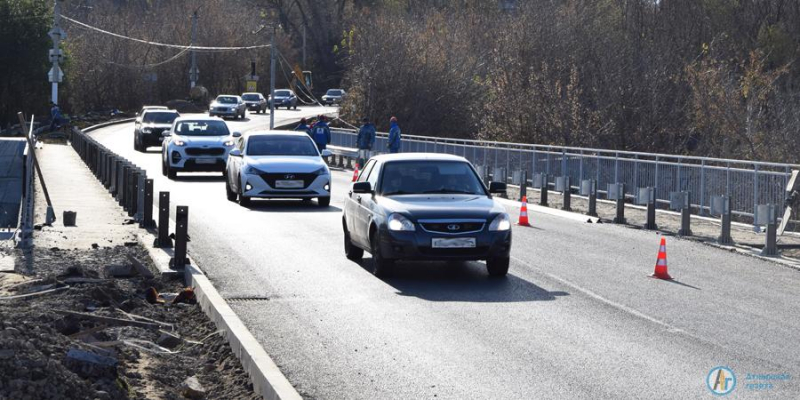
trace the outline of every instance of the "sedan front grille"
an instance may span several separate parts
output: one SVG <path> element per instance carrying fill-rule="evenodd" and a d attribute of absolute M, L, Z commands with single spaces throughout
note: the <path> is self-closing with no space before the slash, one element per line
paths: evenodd
<path fill-rule="evenodd" d="M 185 151 L 187 155 L 194 156 L 216 156 L 223 155 L 226 149 L 220 148 L 194 148 L 187 148 Z"/>
<path fill-rule="evenodd" d="M 420 225 L 424 230 L 432 233 L 436 233 L 452 235 L 479 232 L 483 230 L 485 223 L 481 222 L 469 221 L 425 222 L 420 221 Z"/>
<path fill-rule="evenodd" d="M 303 180 L 303 186 L 301 189 L 307 188 L 316 179 L 317 175 L 312 173 L 266 173 L 259 176 L 271 187 L 276 188 L 276 181 L 281 180 L 293 181 L 296 180 Z"/>

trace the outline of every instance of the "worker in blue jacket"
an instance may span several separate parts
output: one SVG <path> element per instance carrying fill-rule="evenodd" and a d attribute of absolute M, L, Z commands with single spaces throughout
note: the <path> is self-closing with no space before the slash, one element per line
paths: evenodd
<path fill-rule="evenodd" d="M 311 135 L 311 128 L 308 124 L 306 118 L 301 118 L 300 123 L 296 126 L 294 130 L 297 131 L 301 131 L 307 133 L 310 137 Z"/>
<path fill-rule="evenodd" d="M 390 127 L 387 147 L 390 153 L 399 153 L 401 146 L 401 131 L 397 122 L 397 118 L 393 116 L 390 119 Z"/>
<path fill-rule="evenodd" d="M 319 117 L 319 121 L 313 126 L 312 131 L 312 138 L 316 144 L 320 152 L 325 149 L 331 140 L 331 136 L 330 129 L 326 121 L 328 119 L 323 115 Z"/>
<path fill-rule="evenodd" d="M 357 137 L 358 155 L 358 160 L 357 162 L 359 166 L 363 166 L 366 161 L 371 157 L 371 152 L 376 136 L 376 128 L 367 117 L 362 119 L 363 124 L 359 129 Z"/>

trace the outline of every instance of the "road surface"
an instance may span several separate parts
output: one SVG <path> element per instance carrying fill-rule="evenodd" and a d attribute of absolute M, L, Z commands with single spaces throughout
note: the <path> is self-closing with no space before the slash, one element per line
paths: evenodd
<path fill-rule="evenodd" d="M 488 279 L 483 263 L 443 264 L 430 263 L 400 264 L 395 276 L 383 281 L 371 275 L 368 254 L 360 265 L 344 258 L 342 246 L 341 210 L 352 172 L 334 172 L 331 208 L 295 201 L 261 201 L 246 209 L 226 200 L 223 181 L 219 175 L 199 174 L 180 176 L 174 183 L 161 175 L 159 154 L 154 147 L 147 155 L 132 150 L 132 124 L 103 128 L 92 133 L 100 142 L 148 171 L 157 191 L 170 190 L 173 204 L 190 206 L 190 253 L 303 396 L 320 399 L 528 399 L 713 398 L 705 379 L 715 366 L 728 366 L 738 378 L 733 398 L 800 398 L 800 307 L 800 272 L 769 262 L 670 237 L 667 241 L 669 272 L 677 281 L 669 282 L 651 278 L 660 239 L 657 233 L 532 212 L 532 228 L 514 227 L 513 260 L 507 279 Z M 266 127 L 268 117 L 258 115 L 244 122 L 229 122 L 233 131 Z M 319 108 L 277 112 L 279 120 L 320 113 Z M 788 374 L 788 380 L 752 379 L 748 374 Z M 769 383 L 773 387 L 757 390 L 747 384 Z M 508 202 L 514 219 L 518 211 Z"/>

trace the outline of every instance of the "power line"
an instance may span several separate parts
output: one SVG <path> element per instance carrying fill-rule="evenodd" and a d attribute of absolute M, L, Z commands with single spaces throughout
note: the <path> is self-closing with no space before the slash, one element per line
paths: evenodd
<path fill-rule="evenodd" d="M 65 16 L 60 17 L 83 28 L 98 32 L 118 38 L 132 41 L 148 45 L 162 47 L 185 50 L 191 50 L 201 52 L 221 52 L 259 49 L 271 47 L 269 45 L 259 45 L 232 47 L 211 47 L 188 45 L 190 46 L 163 43 L 150 41 L 126 36 L 98 28 L 76 20 Z"/>
<path fill-rule="evenodd" d="M 110 61 L 105 62 L 109 64 L 125 68 L 135 69 L 146 68 L 152 68 L 160 66 L 168 63 L 178 59 L 189 51 L 189 49 L 182 50 L 174 56 L 168 59 L 161 62 L 150 64 L 142 64 L 138 65 L 134 64 L 122 64 Z"/>

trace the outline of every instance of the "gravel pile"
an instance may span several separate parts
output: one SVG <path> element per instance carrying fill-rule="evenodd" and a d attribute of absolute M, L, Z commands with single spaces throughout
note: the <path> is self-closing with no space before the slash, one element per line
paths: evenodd
<path fill-rule="evenodd" d="M 148 264 L 144 250 L 138 247 L 118 247 L 90 250 L 37 249 L 27 254 L 14 251 L 18 273 L 0 274 L 0 376 L 0 399 L 172 399 L 187 398 L 236 399 L 259 398 L 252 392 L 252 384 L 226 342 L 197 304 L 172 302 L 173 297 L 184 289 L 179 281 L 164 281 L 159 277 L 148 279 L 135 273 L 125 278 L 108 277 L 106 271 L 109 265 L 129 265 L 128 255 Z M 161 294 L 155 305 L 148 301 L 147 292 Z M 32 297 L 8 298 L 33 293 Z"/>

